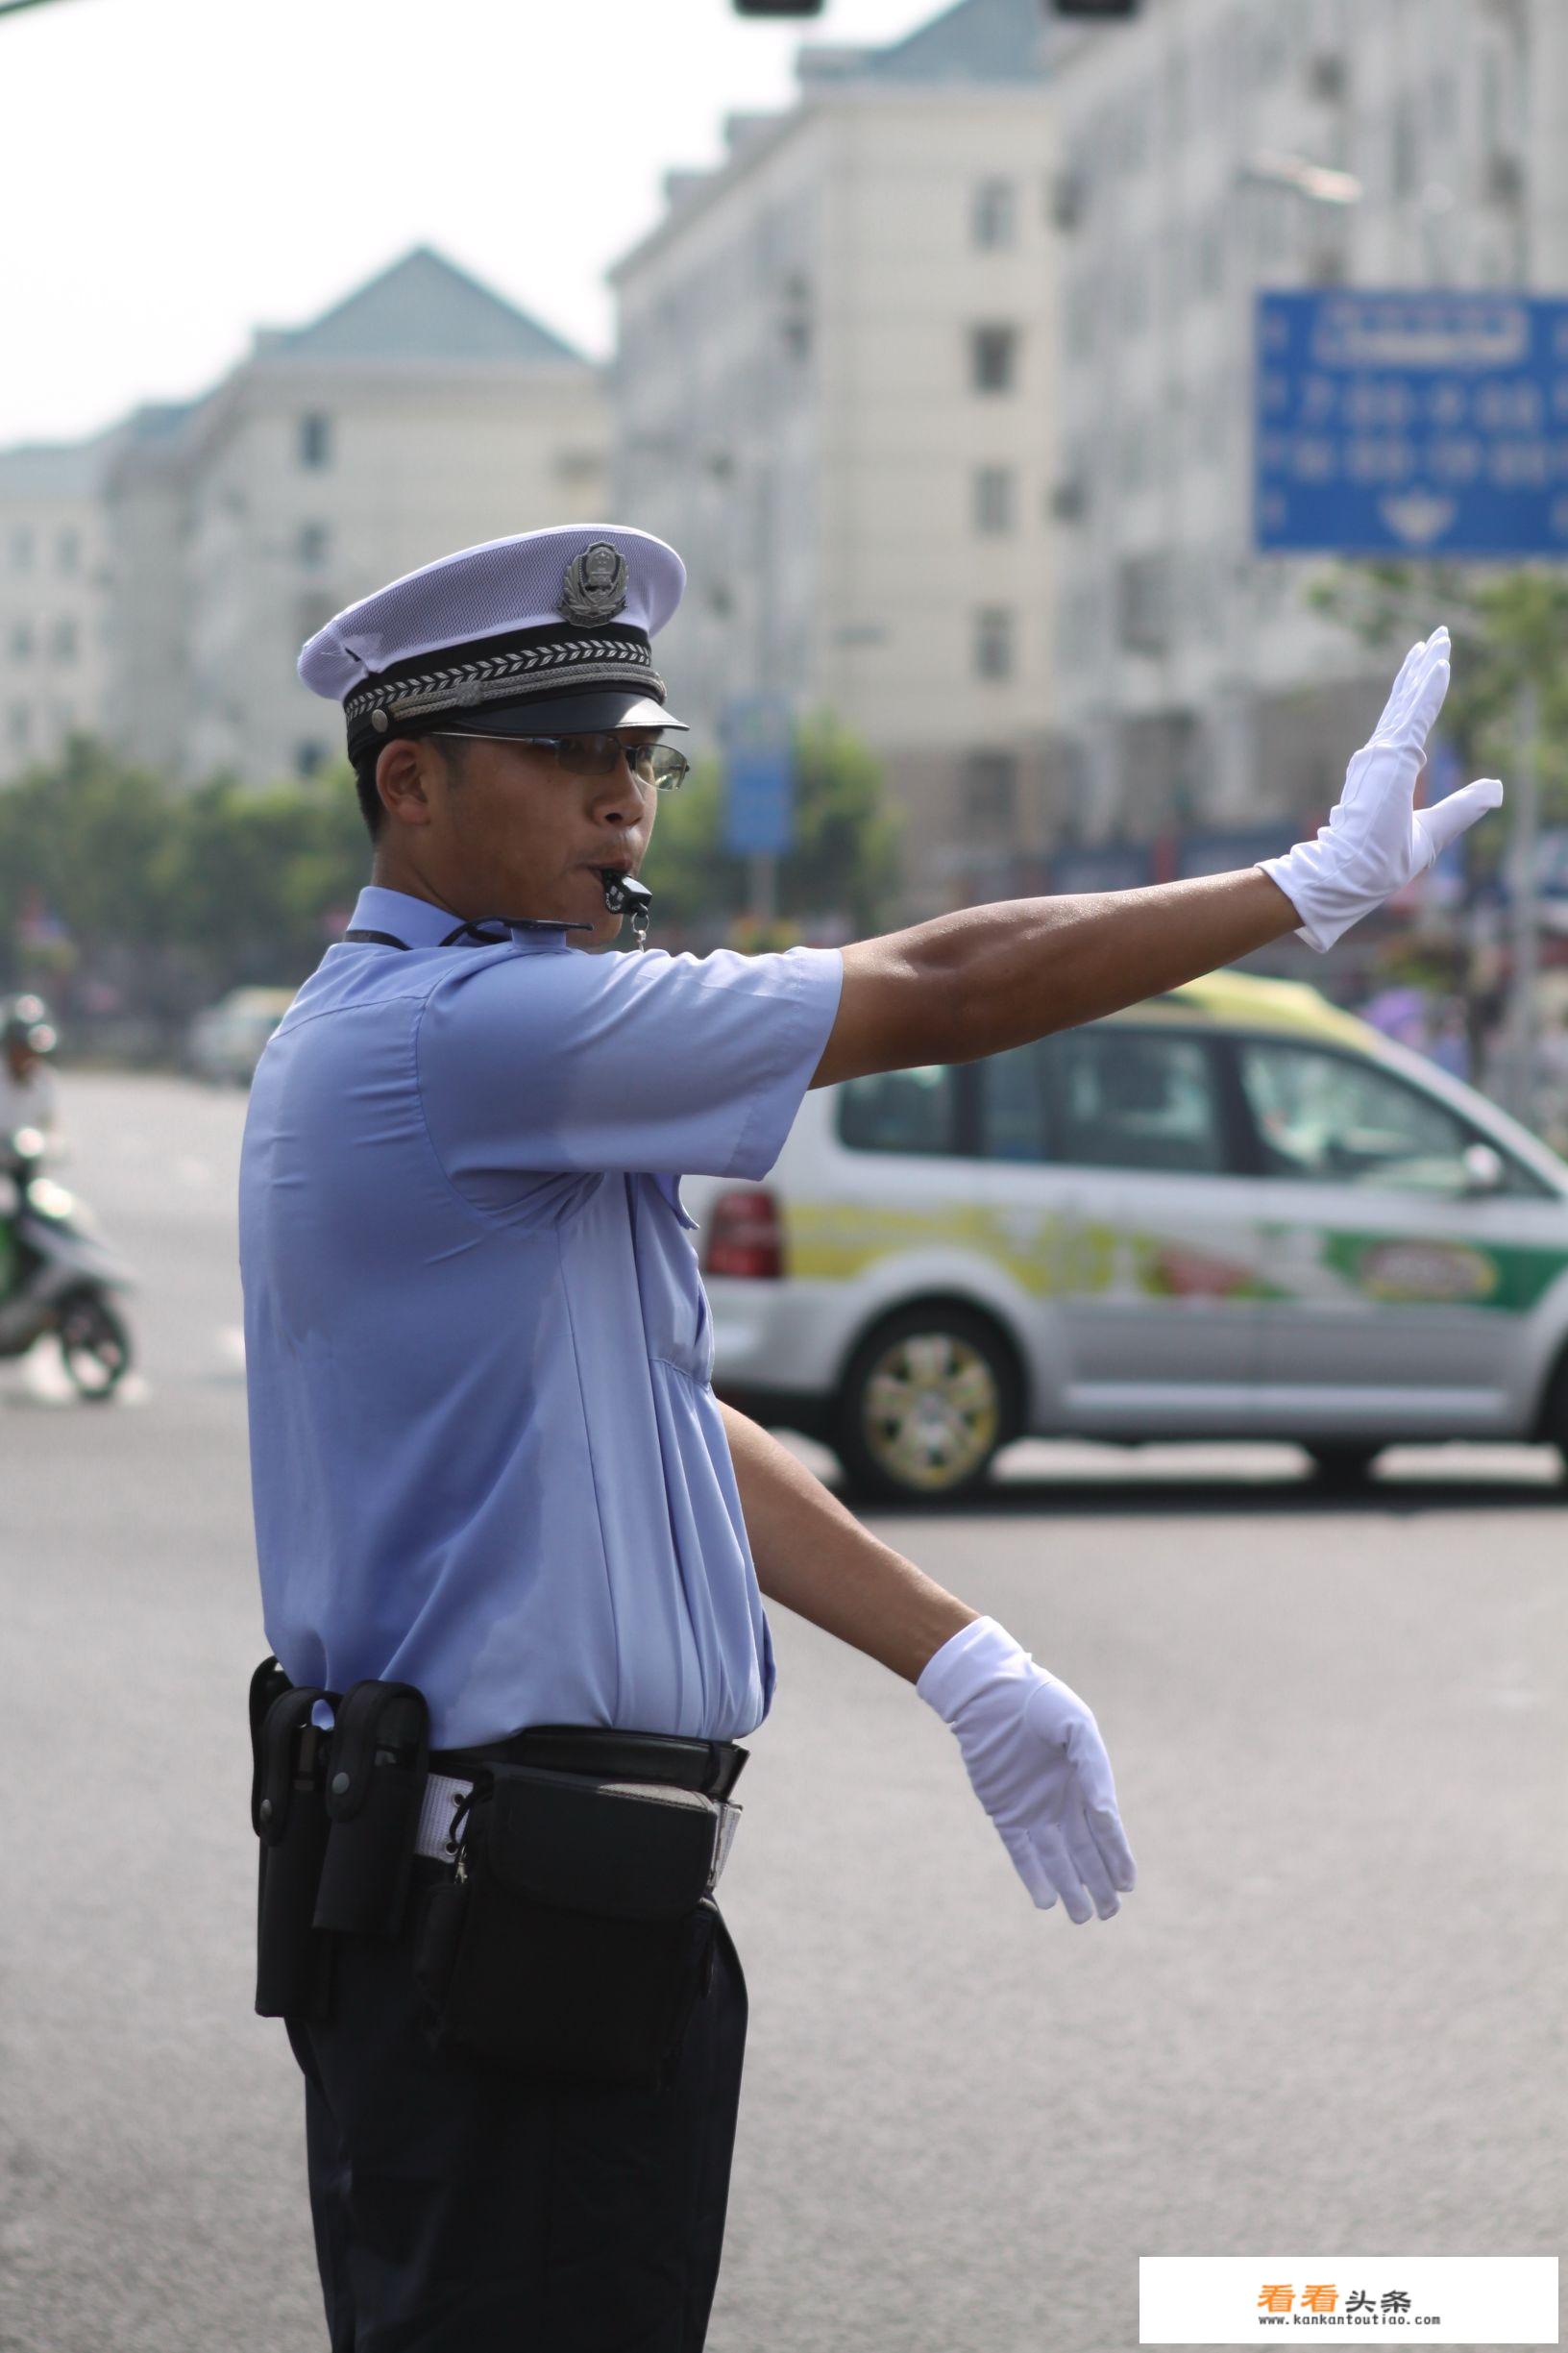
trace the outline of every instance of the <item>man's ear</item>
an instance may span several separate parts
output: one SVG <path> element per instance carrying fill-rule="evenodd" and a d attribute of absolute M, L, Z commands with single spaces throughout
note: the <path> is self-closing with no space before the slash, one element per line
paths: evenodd
<path fill-rule="evenodd" d="M 437 776 L 444 777 L 446 766 L 440 755 L 440 748 L 429 739 L 396 738 L 383 747 L 377 761 L 376 786 L 388 814 L 399 822 L 414 826 L 429 826 L 433 817 L 429 787 Z"/>

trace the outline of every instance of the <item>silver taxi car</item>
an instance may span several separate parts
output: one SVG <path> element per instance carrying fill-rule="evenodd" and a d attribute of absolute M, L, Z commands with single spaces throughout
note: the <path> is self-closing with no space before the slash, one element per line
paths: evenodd
<path fill-rule="evenodd" d="M 756 1418 L 820 1435 L 837 1450 L 857 1491 L 912 1501 L 973 1489 L 999 1448 L 1024 1434 L 1125 1440 L 1285 1436 L 1306 1445 L 1328 1479 L 1356 1480 L 1389 1441 L 1544 1437 L 1568 1450 L 1568 1165 L 1479 1093 L 1331 1005 L 1310 987 L 1222 972 L 1094 1024 L 973 1063 L 874 1075 L 808 1093 L 781 1157 L 764 1184 L 689 1177 L 684 1188 L 712 1308 L 715 1388 Z"/>

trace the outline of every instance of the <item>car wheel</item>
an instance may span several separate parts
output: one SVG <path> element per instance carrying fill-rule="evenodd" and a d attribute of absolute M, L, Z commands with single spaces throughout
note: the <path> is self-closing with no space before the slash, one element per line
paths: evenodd
<path fill-rule="evenodd" d="M 1537 1434 L 1542 1441 L 1556 1447 L 1563 1465 L 1564 1471 L 1568 1475 L 1568 1356 L 1564 1356 L 1554 1369 L 1541 1403 Z"/>
<path fill-rule="evenodd" d="M 951 1499 L 980 1486 L 997 1449 L 1018 1434 L 1019 1380 L 1010 1350 L 994 1326 L 978 1313 L 940 1304 L 902 1311 L 874 1329 L 854 1353 L 841 1388 L 831 1438 L 856 1493 L 912 1503 Z"/>
<path fill-rule="evenodd" d="M 1376 1446 L 1347 1442 L 1337 1443 L 1309 1444 L 1306 1450 L 1311 1458 L 1319 1484 L 1340 1492 L 1352 1492 L 1368 1484 L 1371 1468 L 1382 1449 Z"/>

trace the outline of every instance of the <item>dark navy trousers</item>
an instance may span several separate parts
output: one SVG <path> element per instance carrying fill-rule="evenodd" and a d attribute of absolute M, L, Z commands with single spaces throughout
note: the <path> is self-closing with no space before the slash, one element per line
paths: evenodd
<path fill-rule="evenodd" d="M 306 2079 L 306 2147 L 312 2216 L 332 2353 L 700 2353 L 720 2267 L 747 2018 L 745 1977 L 727 1928 L 719 1924 L 711 1980 L 691 2017 L 675 2078 L 662 2092 L 538 2086 L 489 2064 L 430 2047 L 412 1973 L 412 1924 L 400 1941 L 342 1940 L 330 2020 L 286 2022 L 289 2039 Z M 414 1867 L 423 1887 L 441 1868 L 419 1859 Z"/>

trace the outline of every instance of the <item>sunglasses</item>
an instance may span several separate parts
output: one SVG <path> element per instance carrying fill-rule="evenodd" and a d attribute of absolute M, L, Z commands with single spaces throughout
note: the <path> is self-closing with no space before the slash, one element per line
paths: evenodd
<path fill-rule="evenodd" d="M 551 736 L 501 736 L 484 739 L 508 743 L 526 743 L 554 750 L 556 764 L 570 774 L 600 776 L 612 773 L 623 755 L 630 772 L 639 782 L 667 792 L 677 789 L 690 772 L 690 764 L 683 752 L 665 745 L 622 744 L 617 735 L 606 731 Z M 471 738 L 478 731 L 458 731 L 449 740 L 462 740 L 465 734 Z"/>

